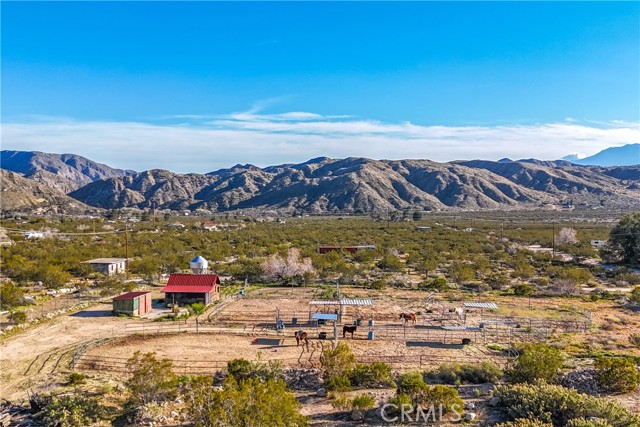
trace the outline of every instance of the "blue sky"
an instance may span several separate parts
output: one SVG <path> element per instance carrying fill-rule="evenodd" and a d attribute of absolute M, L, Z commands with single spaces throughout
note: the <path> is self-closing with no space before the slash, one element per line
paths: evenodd
<path fill-rule="evenodd" d="M 417 2 L 404 3 L 132 2 L 2 2 L 2 149 L 36 149 L 53 152 L 73 152 L 118 166 L 136 169 L 159 167 L 173 170 L 202 172 L 239 163 L 270 164 L 305 160 L 315 156 L 391 158 L 420 157 L 442 161 L 467 158 L 535 157 L 556 158 L 570 153 L 591 154 L 609 146 L 640 141 L 640 6 L 638 2 L 613 3 Z"/>

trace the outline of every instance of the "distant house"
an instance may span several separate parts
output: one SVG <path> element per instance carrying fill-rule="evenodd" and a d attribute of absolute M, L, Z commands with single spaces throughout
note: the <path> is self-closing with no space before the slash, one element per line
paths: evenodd
<path fill-rule="evenodd" d="M 33 231 L 29 231 L 24 233 L 24 237 L 28 240 L 39 239 L 43 239 L 44 237 L 44 233 L 40 232 Z"/>
<path fill-rule="evenodd" d="M 218 299 L 219 295 L 219 277 L 215 274 L 189 274 L 175 273 L 170 275 L 166 286 L 162 290 L 165 294 L 165 303 L 191 304 L 200 302 L 208 305 Z"/>
<path fill-rule="evenodd" d="M 344 251 L 354 253 L 364 250 L 375 250 L 377 246 L 371 245 L 345 246 L 328 246 L 324 245 L 318 247 L 318 253 L 322 254 L 330 252 L 339 252 Z"/>
<path fill-rule="evenodd" d="M 432 227 L 426 226 L 418 226 L 414 229 L 417 231 L 427 232 L 431 232 L 432 231 Z"/>
<path fill-rule="evenodd" d="M 204 222 L 201 226 L 202 229 L 208 231 L 216 231 L 217 229 L 217 224 L 211 221 L 206 221 L 208 222 Z"/>
<path fill-rule="evenodd" d="M 591 240 L 590 242 L 591 246 L 599 248 L 606 246 L 607 242 L 606 240 Z"/>
<path fill-rule="evenodd" d="M 184 228 L 185 226 L 185 225 L 179 222 L 175 222 L 167 225 L 168 227 L 179 228 Z"/>
<path fill-rule="evenodd" d="M 148 291 L 144 291 L 140 292 L 129 292 L 112 299 L 113 307 L 113 314 L 125 314 L 133 316 L 140 316 L 152 311 L 152 304 L 151 293 Z"/>
<path fill-rule="evenodd" d="M 83 262 L 86 264 L 90 264 L 97 271 L 103 274 L 107 275 L 111 275 L 120 274 L 125 272 L 126 268 L 127 258 L 99 258 L 90 260 Z"/>

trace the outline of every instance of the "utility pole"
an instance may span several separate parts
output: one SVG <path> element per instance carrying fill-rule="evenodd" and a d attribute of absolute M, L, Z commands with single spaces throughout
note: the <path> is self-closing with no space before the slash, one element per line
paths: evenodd
<path fill-rule="evenodd" d="M 127 224 L 125 221 L 125 279 L 128 279 L 128 235 Z"/>
<path fill-rule="evenodd" d="M 552 260 L 555 256 L 555 221 L 553 221 L 552 224 L 552 234 L 553 232 L 552 239 Z"/>

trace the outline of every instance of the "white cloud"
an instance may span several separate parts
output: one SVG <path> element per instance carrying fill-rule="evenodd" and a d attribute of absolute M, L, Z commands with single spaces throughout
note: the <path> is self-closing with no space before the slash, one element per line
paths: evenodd
<path fill-rule="evenodd" d="M 377 159 L 424 158 L 439 161 L 477 158 L 495 160 L 505 157 L 551 159 L 561 158 L 570 153 L 592 155 L 606 148 L 640 141 L 640 127 L 638 123 L 618 122 L 582 122 L 572 119 L 559 123 L 504 126 L 425 126 L 408 123 L 387 123 L 344 116 L 326 116 L 305 112 L 292 112 L 280 114 L 259 114 L 262 104 L 246 112 L 211 117 L 188 115 L 169 118 L 182 122 L 178 124 L 155 124 L 135 122 L 114 122 L 80 121 L 64 118 L 32 118 L 23 122 L 3 123 L 2 130 L 3 149 L 32 150 L 75 153 L 117 167 L 141 170 L 160 168 L 181 172 L 206 172 L 238 163 L 251 163 L 262 166 L 290 162 L 301 162 L 317 156 L 342 157 L 359 156 Z"/>

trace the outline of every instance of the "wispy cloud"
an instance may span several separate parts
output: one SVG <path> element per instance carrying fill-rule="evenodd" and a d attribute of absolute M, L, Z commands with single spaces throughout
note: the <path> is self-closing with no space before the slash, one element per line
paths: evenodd
<path fill-rule="evenodd" d="M 185 115 L 171 118 L 171 124 L 156 124 L 136 122 L 114 122 L 80 121 L 64 118 L 31 118 L 27 121 L 4 123 L 2 129 L 3 149 L 33 150 L 76 153 L 113 166 L 139 170 L 163 168 L 179 172 L 206 172 L 238 163 L 253 163 L 261 166 L 289 162 L 301 162 L 317 156 L 341 157 L 358 156 L 378 159 L 425 158 L 437 161 L 480 158 L 497 160 L 502 157 L 556 159 L 571 153 L 591 155 L 605 148 L 640 141 L 640 124 L 624 122 L 586 122 L 573 119 L 558 123 L 527 125 L 477 126 L 426 126 L 409 123 L 388 123 L 345 116 L 327 116 L 306 112 L 290 112 L 279 114 L 261 114 L 262 109 L 279 101 L 272 99 L 255 105 L 248 111 L 218 116 Z"/>

